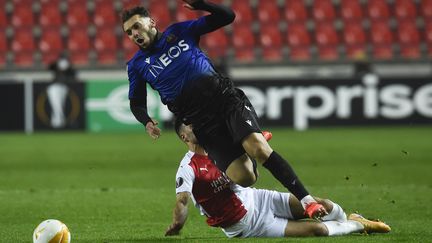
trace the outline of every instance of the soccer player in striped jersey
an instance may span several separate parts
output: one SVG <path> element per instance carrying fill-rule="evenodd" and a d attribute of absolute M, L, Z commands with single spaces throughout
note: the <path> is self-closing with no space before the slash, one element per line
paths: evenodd
<path fill-rule="evenodd" d="M 124 11 L 122 17 L 123 29 L 133 43 L 140 48 L 127 64 L 127 70 L 129 82 L 129 90 L 130 108 L 136 119 L 144 125 L 149 135 L 154 139 L 158 139 L 162 132 L 157 126 L 157 121 L 153 120 L 147 113 L 146 95 L 146 83 L 159 93 L 163 104 L 167 105 L 170 111 L 182 119 L 185 124 L 192 124 L 198 140 L 214 161 L 219 169 L 225 172 L 230 179 L 243 186 L 253 185 L 257 179 L 257 173 L 252 161 L 256 161 L 272 173 L 274 177 L 299 199 L 308 216 L 312 218 L 321 217 L 327 213 L 322 205 L 316 202 L 306 189 L 288 162 L 272 149 L 262 135 L 254 108 L 241 90 L 235 88 L 232 81 L 218 73 L 209 59 L 199 47 L 199 41 L 201 36 L 216 30 L 233 22 L 236 15 L 232 10 L 222 5 L 200 0 L 184 0 L 184 6 L 192 10 L 199 10 L 211 13 L 197 19 L 173 24 L 167 27 L 163 33 L 156 28 L 156 22 L 145 8 L 137 7 Z"/>
<path fill-rule="evenodd" d="M 297 198 L 291 194 L 274 191 L 240 187 L 232 182 L 227 176 L 214 165 L 203 148 L 198 144 L 190 126 L 186 126 L 180 122 L 176 122 L 176 131 L 181 140 L 187 144 L 189 150 L 184 157 L 181 162 L 176 175 L 176 203 L 173 213 L 173 221 L 166 231 L 166 236 L 179 234 L 186 221 L 188 213 L 188 202 L 190 197 L 203 216 L 207 216 L 207 225 L 214 227 L 220 227 L 227 237 L 279 237 L 302 236 L 327 236 L 344 235 L 357 232 L 378 233 L 386 233 L 390 231 L 390 227 L 382 222 L 368 220 L 357 214 L 351 214 L 348 219 L 342 208 L 337 204 L 327 199 L 314 198 L 323 205 L 329 214 L 322 217 L 322 221 L 298 221 L 305 217 L 304 210 Z"/>

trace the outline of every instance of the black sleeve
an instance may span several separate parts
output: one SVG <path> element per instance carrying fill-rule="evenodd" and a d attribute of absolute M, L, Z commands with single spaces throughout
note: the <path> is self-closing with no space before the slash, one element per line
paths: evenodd
<path fill-rule="evenodd" d="M 233 10 L 225 6 L 212 3 L 204 1 L 205 0 L 201 0 L 192 4 L 192 7 L 197 10 L 202 10 L 207 11 L 211 13 L 210 15 L 205 16 L 206 21 L 210 28 L 209 32 L 213 31 L 224 26 L 229 24 L 233 22 L 235 18 L 235 14 Z"/>
<path fill-rule="evenodd" d="M 153 122 L 148 114 L 146 106 L 146 101 L 135 99 L 130 99 L 130 108 L 132 112 L 136 119 L 140 122 L 141 122 L 145 127 L 148 122 Z"/>

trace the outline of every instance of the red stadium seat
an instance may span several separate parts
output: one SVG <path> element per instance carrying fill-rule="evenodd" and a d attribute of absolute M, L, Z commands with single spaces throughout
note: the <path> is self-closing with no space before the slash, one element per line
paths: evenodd
<path fill-rule="evenodd" d="M 275 23 L 279 22 L 280 18 L 280 14 L 278 5 L 276 0 L 268 0 L 264 1 L 259 1 L 258 3 L 257 12 L 258 18 L 261 23 Z"/>
<path fill-rule="evenodd" d="M 394 41 L 393 33 L 389 27 L 387 21 L 376 21 L 372 23 L 370 28 L 371 40 L 373 47 L 373 56 L 378 59 L 391 59 L 393 56 L 393 50 L 392 46 Z"/>
<path fill-rule="evenodd" d="M 82 2 L 76 1 L 69 1 L 68 4 L 66 21 L 67 23 L 70 27 L 83 26 L 88 26 L 90 22 L 89 17 L 88 11 L 86 9 L 86 1 Z"/>
<path fill-rule="evenodd" d="M 318 53 L 321 59 L 329 60 L 333 60 L 339 58 L 338 50 L 339 38 L 337 33 L 333 25 L 333 23 L 320 23 L 316 26 L 315 33 L 315 40 L 317 44 L 318 48 Z"/>
<path fill-rule="evenodd" d="M 88 55 L 91 49 L 91 45 L 90 40 L 88 36 L 87 29 L 87 27 L 77 27 L 75 28 L 71 28 L 69 31 L 69 35 L 67 39 L 68 41 L 67 45 L 70 55 L 71 62 L 75 65 L 79 66 L 88 64 Z"/>
<path fill-rule="evenodd" d="M 334 10 L 333 3 L 329 0 L 320 0 L 318 1 L 313 1 L 312 12 L 313 18 L 317 21 L 333 21 L 336 17 L 335 8 Z"/>
<path fill-rule="evenodd" d="M 270 26 L 265 26 L 261 29 L 259 37 L 259 41 L 261 45 L 262 49 L 262 55 L 265 60 L 272 61 L 278 61 L 282 59 L 282 43 L 283 43 L 280 31 L 277 25 L 268 25 Z"/>
<path fill-rule="evenodd" d="M 132 8 L 136 6 L 140 6 L 142 5 L 142 1 L 140 0 L 122 0 L 123 8 L 124 9 L 128 9 Z"/>
<path fill-rule="evenodd" d="M 97 53 L 97 60 L 98 64 L 105 65 L 113 65 L 117 63 L 117 56 L 115 51 L 102 51 Z"/>
<path fill-rule="evenodd" d="M 403 0 L 396 0 L 394 4 L 395 16 L 400 19 L 409 18 L 413 19 L 417 17 L 417 11 L 415 2 L 411 1 Z"/>
<path fill-rule="evenodd" d="M 289 22 L 303 22 L 307 20 L 308 18 L 308 14 L 305 6 L 303 0 L 285 0 L 285 4 L 284 11 L 285 19 Z"/>
<path fill-rule="evenodd" d="M 215 58 L 226 56 L 227 51 L 229 47 L 229 40 L 224 30 L 225 29 L 220 29 L 216 31 L 203 36 L 203 38 L 202 42 L 207 53 L 210 57 Z"/>
<path fill-rule="evenodd" d="M 359 1 L 357 0 L 342 0 L 341 3 L 340 9 L 341 13 L 341 17 L 346 21 L 353 20 L 361 20 L 363 17 L 363 10 L 361 5 Z"/>
<path fill-rule="evenodd" d="M 355 58 L 357 57 L 359 53 L 364 53 L 366 52 L 366 48 L 367 38 L 361 22 L 346 22 L 344 28 L 343 35 L 343 39 L 345 44 L 346 50 L 346 55 L 350 58 Z"/>
<path fill-rule="evenodd" d="M 112 0 L 97 0 L 95 9 L 94 14 L 94 24 L 97 26 L 114 26 L 119 24 L 119 17 L 115 11 L 114 6 L 114 1 Z"/>
<path fill-rule="evenodd" d="M 309 32 L 308 32 L 304 23 L 299 23 L 297 24 L 292 24 L 288 25 L 288 28 L 286 36 L 287 42 L 290 49 L 290 59 L 298 61 L 309 60 L 311 57 L 310 49 L 311 43 L 311 38 Z"/>
<path fill-rule="evenodd" d="M 254 19 L 253 10 L 252 12 L 250 1 L 248 0 L 235 0 L 237 1 L 233 1 L 231 7 L 234 11 L 236 15 L 236 22 L 239 23 L 248 24 L 246 23 L 251 23 Z"/>
<path fill-rule="evenodd" d="M 48 30 L 44 30 L 41 37 L 39 44 L 39 49 L 41 50 L 43 58 L 43 62 L 46 64 L 52 62 L 57 59 L 57 58 L 64 48 L 62 39 L 58 29 L 50 29 Z"/>
<path fill-rule="evenodd" d="M 367 10 L 370 18 L 375 19 L 388 19 L 390 16 L 390 10 L 386 0 L 371 0 L 373 1 L 368 1 L 367 6 Z"/>
<path fill-rule="evenodd" d="M 414 21 L 405 21 L 403 22 L 399 22 L 398 27 L 397 34 L 399 42 L 400 48 L 400 53 L 402 57 L 409 58 L 418 58 L 421 56 L 419 47 L 420 43 L 420 35 L 418 31 L 417 27 Z"/>
<path fill-rule="evenodd" d="M 4 28 L 8 27 L 9 24 L 7 20 L 6 12 L 4 11 L 0 11 L 0 29 L 6 29 Z M 4 6 L 2 6 L 2 9 L 4 9 Z"/>
<path fill-rule="evenodd" d="M 166 28 L 172 21 L 169 9 L 168 3 L 165 1 L 160 1 L 154 2 L 156 1 L 151 1 L 151 3 L 149 7 L 149 9 L 151 16 L 153 16 L 156 22 L 158 29 L 162 30 L 166 29 Z M 193 12 L 194 11 L 188 10 L 189 12 Z"/>
<path fill-rule="evenodd" d="M 180 6 L 176 9 L 175 18 L 177 22 L 179 22 L 183 21 L 192 20 L 198 18 L 199 15 L 197 11 L 193 11 L 182 6 Z"/>
<path fill-rule="evenodd" d="M 4 52 L 8 51 L 8 45 L 6 36 L 4 30 L 0 29 L 0 53 L 6 53 Z"/>
<path fill-rule="evenodd" d="M 46 0 L 41 2 L 41 8 L 39 18 L 39 24 L 44 27 L 58 27 L 62 25 L 63 21 L 59 6 L 60 2 L 55 0 L 53 1 L 48 1 Z"/>
<path fill-rule="evenodd" d="M 30 28 L 20 28 L 19 31 L 15 31 L 12 42 L 12 50 L 15 52 L 19 52 L 24 51 L 31 52 L 35 51 L 36 47 L 35 42 L 33 36 L 32 29 Z"/>
<path fill-rule="evenodd" d="M 98 51 L 113 50 L 117 50 L 118 46 L 117 39 L 114 29 L 110 26 L 107 27 L 98 29 L 96 34 L 94 44 L 95 42 L 95 49 Z"/>
<path fill-rule="evenodd" d="M 432 0 L 422 0 L 420 5 L 421 13 L 424 18 L 431 19 L 432 17 Z"/>
<path fill-rule="evenodd" d="M 35 25 L 35 19 L 32 8 L 28 6 L 29 2 L 24 4 L 19 4 L 14 6 L 14 8 L 13 12 L 11 16 L 12 20 L 11 22 L 14 27 L 19 27 L 23 26 L 28 27 Z"/>
<path fill-rule="evenodd" d="M 234 28 L 233 33 L 236 33 L 233 36 L 232 42 L 235 49 L 235 57 L 238 61 L 245 62 L 249 62 L 254 60 L 255 58 L 254 49 L 256 42 L 255 37 L 250 28 L 250 25 L 240 24 L 236 24 L 238 25 L 234 25 Z"/>
<path fill-rule="evenodd" d="M 14 65 L 18 66 L 19 67 L 26 67 L 24 68 L 30 67 L 34 65 L 33 53 L 31 52 L 26 51 L 22 52 L 15 52 L 14 55 L 14 59 L 13 61 Z"/>

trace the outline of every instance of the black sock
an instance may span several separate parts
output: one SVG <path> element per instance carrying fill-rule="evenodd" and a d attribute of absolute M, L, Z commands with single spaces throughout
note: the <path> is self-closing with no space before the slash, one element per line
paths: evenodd
<path fill-rule="evenodd" d="M 264 167 L 268 169 L 277 180 L 287 188 L 290 192 L 296 196 L 299 201 L 309 194 L 306 189 L 298 178 L 294 171 L 286 160 L 285 160 L 279 155 L 274 150 L 267 160 L 263 165 Z"/>

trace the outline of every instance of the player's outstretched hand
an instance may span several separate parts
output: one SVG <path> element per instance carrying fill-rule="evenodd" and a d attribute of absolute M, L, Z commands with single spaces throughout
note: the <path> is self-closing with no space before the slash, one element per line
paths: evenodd
<path fill-rule="evenodd" d="M 191 10 L 195 10 L 195 8 L 191 5 L 194 3 L 199 1 L 203 1 L 201 0 L 182 0 L 186 3 L 182 5 L 184 6 L 183 7 L 187 8 Z"/>
<path fill-rule="evenodd" d="M 180 234 L 180 229 L 179 225 L 172 223 L 174 224 L 171 224 L 168 228 L 165 233 L 165 236 L 169 236 L 178 235 Z"/>
<path fill-rule="evenodd" d="M 161 133 L 161 132 L 160 128 L 157 127 L 158 123 L 156 120 L 152 119 L 153 122 L 148 122 L 146 125 L 146 130 L 150 137 L 154 139 L 158 139 L 160 137 Z"/>

